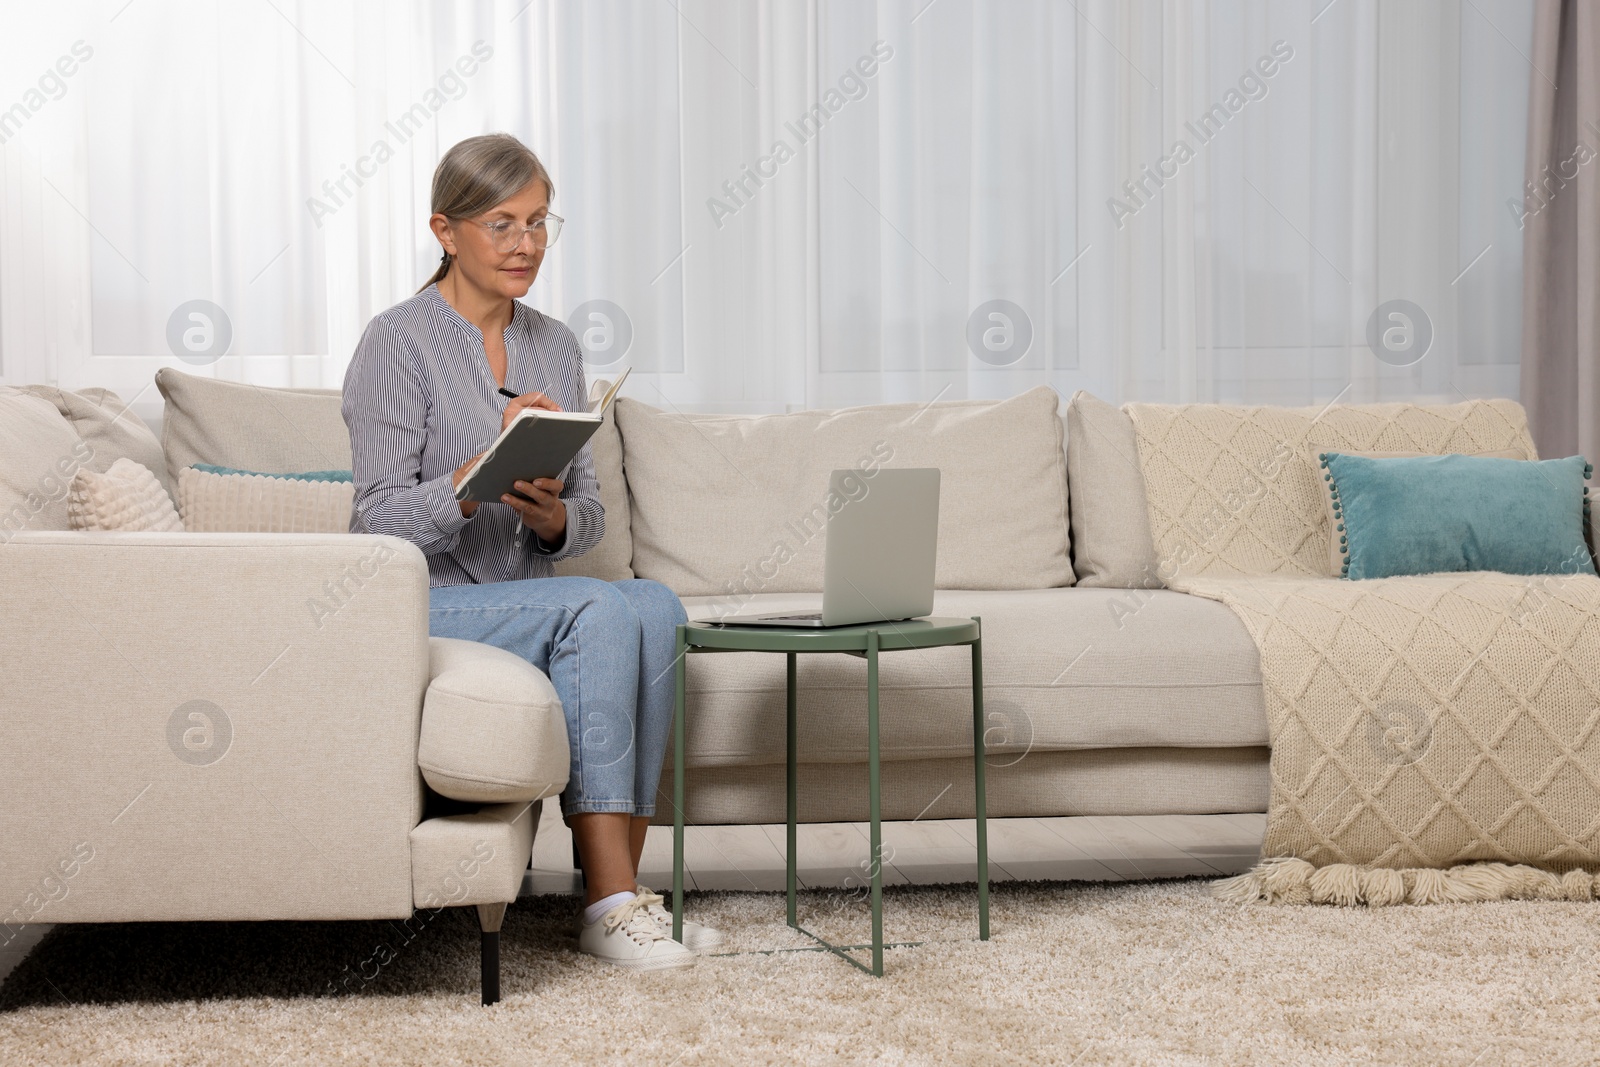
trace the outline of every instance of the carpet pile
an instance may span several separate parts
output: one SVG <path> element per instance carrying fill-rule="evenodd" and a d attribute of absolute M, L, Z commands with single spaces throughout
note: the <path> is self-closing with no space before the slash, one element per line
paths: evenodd
<path fill-rule="evenodd" d="M 477 1003 L 477 929 L 466 911 L 422 912 L 409 926 L 396 922 L 58 926 L 0 989 L 0 1063 L 308 1064 L 797 1063 L 1358 1064 L 1572 1063 L 1590 1054 L 1600 991 L 1594 980 L 1600 936 L 1593 904 L 1527 901 L 1314 910 L 1232 905 L 1214 898 L 1203 880 L 1130 884 L 1001 883 L 993 890 L 993 941 L 977 942 L 972 887 L 896 887 L 886 891 L 886 931 L 892 938 L 927 942 L 887 953 L 885 978 L 873 979 L 827 953 L 794 950 L 809 943 L 784 925 L 782 894 L 708 893 L 690 897 L 691 915 L 725 930 L 735 955 L 705 959 L 689 971 L 650 976 L 620 974 L 576 952 L 571 898 L 527 897 L 509 911 L 503 935 L 503 1002 L 486 1010 Z M 801 920 L 831 937 L 865 939 L 865 903 L 835 894 L 807 893 Z"/>

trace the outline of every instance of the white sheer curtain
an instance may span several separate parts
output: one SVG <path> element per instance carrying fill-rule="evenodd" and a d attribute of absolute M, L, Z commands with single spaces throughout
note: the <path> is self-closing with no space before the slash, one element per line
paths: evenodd
<path fill-rule="evenodd" d="M 0 381 L 107 386 L 156 411 L 150 375 L 161 365 L 265 384 L 336 386 L 366 320 L 414 291 L 438 258 L 425 224 L 430 172 L 445 147 L 470 134 L 503 128 L 525 139 L 550 166 L 566 227 L 528 301 L 555 316 L 613 331 L 592 372 L 634 365 L 630 393 L 664 407 L 746 411 L 1009 394 L 1039 383 L 1123 399 L 1286 401 L 1515 394 L 1521 281 L 1519 228 L 1531 10 L 1518 0 L 1378 4 L 1375 0 L 880 0 L 509 0 L 445 4 L 341 0 L 113 0 L 13 14 L 0 50 L 0 291 Z M 1367 324 L 1377 306 L 1400 298 L 1423 310 L 1434 334 L 1427 356 L 1405 367 L 1368 349 Z M 194 299 L 220 306 L 232 327 L 231 347 L 215 362 L 179 362 L 168 339 L 173 312 Z M 93 53 L 69 74 L 43 80 L 80 40 Z"/>

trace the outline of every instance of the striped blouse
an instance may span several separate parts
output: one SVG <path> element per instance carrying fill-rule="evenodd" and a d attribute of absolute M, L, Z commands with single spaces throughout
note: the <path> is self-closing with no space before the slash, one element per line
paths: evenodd
<path fill-rule="evenodd" d="M 351 437 L 355 495 L 351 531 L 396 536 L 416 544 L 426 555 L 433 587 L 550 577 L 556 560 L 582 555 L 599 543 L 605 524 L 590 445 L 585 445 L 564 474 L 565 537 L 558 545 L 547 544 L 524 525 L 509 505 L 481 503 L 471 518 L 461 515 L 451 476 L 460 465 L 486 448 L 499 434 L 507 398 L 499 394 L 485 354 L 481 331 L 462 317 L 431 287 L 373 318 L 357 347 L 344 381 L 342 413 Z M 543 392 L 565 410 L 588 410 L 581 354 L 575 337 L 564 324 L 518 302 L 513 302 L 513 319 L 503 336 L 507 354 L 506 388 L 516 393 Z"/>

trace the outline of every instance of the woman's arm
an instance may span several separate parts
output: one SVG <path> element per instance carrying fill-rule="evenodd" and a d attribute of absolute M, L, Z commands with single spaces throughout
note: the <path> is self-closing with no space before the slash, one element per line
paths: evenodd
<path fill-rule="evenodd" d="M 453 550 L 468 522 L 454 494 L 453 471 L 427 481 L 421 479 L 422 456 L 427 441 L 428 399 L 411 353 L 397 332 L 380 317 L 368 324 L 345 377 L 342 410 L 351 438 L 356 517 L 368 532 L 399 537 L 414 543 L 427 555 Z"/>
<path fill-rule="evenodd" d="M 534 503 L 527 506 L 513 504 L 523 515 L 523 522 L 534 532 L 533 553 L 563 559 L 584 554 L 598 544 L 604 533 L 604 511 L 598 500 L 598 483 L 594 476 L 592 455 L 587 455 L 589 470 L 586 475 L 577 472 L 578 464 L 590 450 L 586 444 L 569 469 L 569 478 L 587 478 L 594 486 L 592 494 L 585 494 L 558 480 L 540 479 L 532 483 L 518 482 L 515 487 Z"/>

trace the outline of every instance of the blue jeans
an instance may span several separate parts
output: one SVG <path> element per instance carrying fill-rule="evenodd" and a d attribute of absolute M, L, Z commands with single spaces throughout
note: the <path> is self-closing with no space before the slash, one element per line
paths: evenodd
<path fill-rule="evenodd" d="M 638 817 L 651 817 L 674 712 L 675 627 L 687 619 L 677 595 L 659 582 L 640 578 L 613 582 L 583 577 L 550 577 L 508 582 L 437 587 L 430 590 L 430 633 L 435 636 L 479 641 L 511 651 L 546 673 L 560 698 L 566 718 L 571 755 L 569 784 L 561 797 L 563 815 L 616 811 Z"/>

